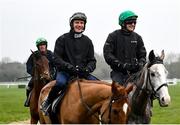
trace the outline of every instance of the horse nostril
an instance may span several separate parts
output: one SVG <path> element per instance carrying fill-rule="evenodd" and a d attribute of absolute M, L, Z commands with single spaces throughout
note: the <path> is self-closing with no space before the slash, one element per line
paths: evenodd
<path fill-rule="evenodd" d="M 162 97 L 162 101 L 164 102 L 164 97 Z"/>

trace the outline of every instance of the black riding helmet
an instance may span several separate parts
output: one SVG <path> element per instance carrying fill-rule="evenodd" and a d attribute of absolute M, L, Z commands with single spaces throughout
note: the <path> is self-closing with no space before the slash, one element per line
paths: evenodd
<path fill-rule="evenodd" d="M 87 19 L 86 15 L 83 13 L 81 12 L 77 12 L 75 13 L 70 17 L 69 21 L 71 29 L 72 31 L 73 27 L 73 21 L 76 20 L 83 20 L 86 26 Z M 85 27 L 84 25 L 84 29 L 85 31 Z"/>

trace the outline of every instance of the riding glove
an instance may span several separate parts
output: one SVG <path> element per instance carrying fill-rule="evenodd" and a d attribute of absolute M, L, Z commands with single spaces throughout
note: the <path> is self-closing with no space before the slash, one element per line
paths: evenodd
<path fill-rule="evenodd" d="M 76 68 L 77 74 L 83 76 L 83 75 L 87 76 L 90 72 L 89 68 L 87 67 L 82 67 L 77 65 Z"/>

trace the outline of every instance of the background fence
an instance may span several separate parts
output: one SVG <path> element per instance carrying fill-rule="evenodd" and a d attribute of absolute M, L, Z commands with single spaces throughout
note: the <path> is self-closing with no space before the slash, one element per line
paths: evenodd
<path fill-rule="evenodd" d="M 12 88 L 16 87 L 21 88 L 25 88 L 27 85 L 29 81 L 23 81 L 17 82 L 18 81 L 14 82 L 0 82 L 0 87 L 4 87 L 9 88 L 14 87 Z M 176 85 L 179 81 L 180 83 L 180 79 L 173 78 L 175 79 L 167 79 L 167 83 L 170 85 Z M 108 82 L 111 83 L 111 80 L 103 80 Z"/>

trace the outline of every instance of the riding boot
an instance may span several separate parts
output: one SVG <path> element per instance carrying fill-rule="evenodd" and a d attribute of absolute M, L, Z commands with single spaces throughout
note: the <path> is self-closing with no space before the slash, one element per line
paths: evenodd
<path fill-rule="evenodd" d="M 42 110 L 45 116 L 49 115 L 48 110 L 49 112 L 49 108 L 50 108 L 53 101 L 57 96 L 58 94 L 58 92 L 62 89 L 58 86 L 54 86 L 51 90 L 47 98 L 42 104 L 41 110 Z"/>
<path fill-rule="evenodd" d="M 30 93 L 32 89 L 26 89 L 26 97 L 27 97 L 24 104 L 25 107 L 29 107 L 30 105 Z"/>

